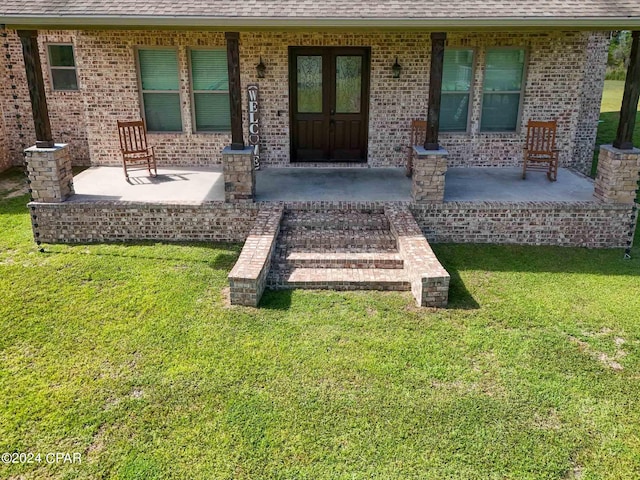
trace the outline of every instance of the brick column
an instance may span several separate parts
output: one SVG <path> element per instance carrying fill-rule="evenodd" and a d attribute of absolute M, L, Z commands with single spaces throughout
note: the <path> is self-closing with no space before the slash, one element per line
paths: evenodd
<path fill-rule="evenodd" d="M 597 174 L 595 182 L 595 196 L 599 199 L 606 203 L 633 203 L 636 196 L 637 184 L 640 172 L 640 149 L 622 150 L 616 148 L 611 145 L 601 145 L 598 160 Z"/>
<path fill-rule="evenodd" d="M 412 198 L 414 202 L 423 203 L 443 203 L 444 199 L 445 179 L 445 175 L 447 168 L 447 158 L 448 153 L 445 149 L 433 150 L 427 150 L 420 146 L 414 146 L 416 157 L 414 161 L 413 170 Z"/>
<path fill-rule="evenodd" d="M 74 194 L 73 176 L 68 146 L 64 144 L 57 144 L 52 148 L 40 148 L 33 146 L 25 150 L 25 158 L 33 200 L 39 202 L 61 202 Z"/>
<path fill-rule="evenodd" d="M 253 202 L 255 197 L 255 171 L 252 160 L 252 148 L 248 147 L 241 150 L 234 150 L 227 146 L 222 152 L 224 181 L 225 187 L 225 201 L 229 203 L 242 202 Z"/>

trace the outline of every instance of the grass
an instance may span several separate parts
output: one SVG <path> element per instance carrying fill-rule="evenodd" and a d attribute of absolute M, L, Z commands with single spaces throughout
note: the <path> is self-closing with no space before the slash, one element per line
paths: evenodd
<path fill-rule="evenodd" d="M 635 247 L 632 260 L 623 260 L 620 250 L 458 245 L 435 245 L 436 252 L 452 275 L 450 309 L 416 309 L 409 294 L 306 292 L 267 292 L 259 309 L 228 307 L 225 301 L 226 277 L 239 252 L 239 245 L 167 244 L 47 246 L 40 254 L 32 241 L 25 196 L 0 201 L 0 452 L 80 452 L 82 464 L 0 465 L 0 478 L 51 479 L 365 479 L 455 478 L 460 479 L 626 479 L 640 476 L 640 250 Z"/>
<path fill-rule="evenodd" d="M 592 165 L 592 176 L 595 176 L 597 166 L 598 146 L 602 144 L 611 144 L 616 137 L 619 120 L 619 114 L 621 106 L 625 81 L 606 80 L 604 86 L 600 117 L 600 122 L 597 133 L 596 142 L 596 148 L 594 152 L 594 161 Z M 640 110 L 636 117 L 636 122 L 634 132 L 634 145 L 640 145 Z"/>

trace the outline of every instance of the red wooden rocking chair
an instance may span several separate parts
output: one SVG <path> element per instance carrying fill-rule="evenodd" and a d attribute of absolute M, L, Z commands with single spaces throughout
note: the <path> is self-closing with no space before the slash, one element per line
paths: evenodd
<path fill-rule="evenodd" d="M 126 180 L 129 180 L 128 170 L 132 167 L 143 167 L 135 169 L 147 169 L 151 177 L 157 177 L 157 167 L 153 151 L 153 147 L 147 145 L 146 128 L 143 120 L 137 120 L 135 121 L 117 121 L 124 171 Z"/>
<path fill-rule="evenodd" d="M 558 154 L 559 150 L 556 147 L 556 139 L 557 123 L 555 120 L 546 122 L 542 121 L 532 121 L 530 120 L 527 125 L 527 135 L 524 149 L 523 160 L 523 168 L 522 179 L 525 179 L 527 170 L 546 171 L 549 181 L 557 181 L 558 159 Z"/>
<path fill-rule="evenodd" d="M 409 145 L 407 145 L 408 153 L 406 167 L 406 176 L 410 177 L 413 172 L 413 161 L 415 153 L 413 147 L 416 145 L 422 145 L 425 141 L 427 125 L 427 121 L 423 120 L 413 119 L 411 122 L 410 138 Z"/>

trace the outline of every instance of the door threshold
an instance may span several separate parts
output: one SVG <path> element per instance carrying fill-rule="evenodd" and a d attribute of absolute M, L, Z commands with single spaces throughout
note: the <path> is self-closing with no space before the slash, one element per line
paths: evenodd
<path fill-rule="evenodd" d="M 370 165 L 366 162 L 350 162 L 338 161 L 334 162 L 320 161 L 316 162 L 310 161 L 296 161 L 284 165 L 285 167 L 296 168 L 302 168 L 300 167 L 309 168 L 370 168 Z"/>

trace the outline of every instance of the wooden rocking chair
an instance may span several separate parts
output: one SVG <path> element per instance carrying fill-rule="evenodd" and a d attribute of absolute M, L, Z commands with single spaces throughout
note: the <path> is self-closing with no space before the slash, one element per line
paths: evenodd
<path fill-rule="evenodd" d="M 423 120 L 413 119 L 411 122 L 410 141 L 408 147 L 408 153 L 406 167 L 406 176 L 410 177 L 413 172 L 413 161 L 415 153 L 413 147 L 416 145 L 423 145 L 426 135 L 427 121 Z"/>
<path fill-rule="evenodd" d="M 525 179 L 527 170 L 542 171 L 546 171 L 549 181 L 557 181 L 558 159 L 558 154 L 559 150 L 556 147 L 556 139 L 557 123 L 555 120 L 546 122 L 542 121 L 532 121 L 530 120 L 527 125 L 527 132 L 526 141 L 523 154 L 523 168 L 522 179 Z"/>
<path fill-rule="evenodd" d="M 147 146 L 146 129 L 143 119 L 134 121 L 117 121 L 124 171 L 126 180 L 129 181 L 129 177 L 128 170 L 132 167 L 139 167 L 146 168 L 152 177 L 157 177 L 157 167 L 153 151 L 153 147 Z"/>

